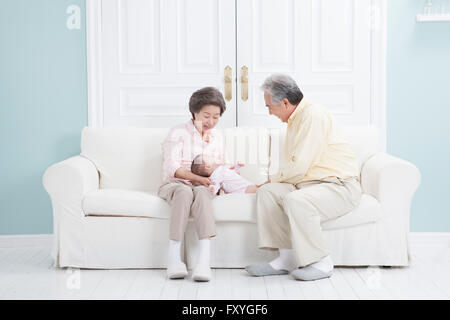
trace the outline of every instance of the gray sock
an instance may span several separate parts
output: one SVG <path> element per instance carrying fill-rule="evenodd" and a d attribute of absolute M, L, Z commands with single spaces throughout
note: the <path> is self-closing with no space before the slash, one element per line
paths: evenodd
<path fill-rule="evenodd" d="M 295 279 L 300 280 L 308 281 L 312 280 L 316 280 L 330 277 L 332 273 L 332 271 L 326 272 L 324 272 L 312 266 L 307 266 L 305 267 L 296 269 L 290 273 Z"/>
<path fill-rule="evenodd" d="M 268 263 L 263 263 L 259 264 L 255 264 L 247 266 L 245 269 L 250 275 L 255 276 L 260 276 L 279 275 L 284 275 L 290 273 L 286 270 L 279 270 L 275 269 Z"/>

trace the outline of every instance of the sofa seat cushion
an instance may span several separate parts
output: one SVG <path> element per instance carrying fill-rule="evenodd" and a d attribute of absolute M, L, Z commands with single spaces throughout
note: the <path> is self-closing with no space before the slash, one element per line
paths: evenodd
<path fill-rule="evenodd" d="M 166 201 L 156 195 L 156 193 L 139 191 L 122 189 L 99 189 L 89 193 L 84 197 L 82 205 L 83 210 L 86 216 L 116 216 L 147 217 L 165 219 L 170 219 L 170 207 Z M 228 194 L 216 197 L 213 201 L 213 205 L 216 221 L 233 221 L 256 222 L 255 203 L 255 194 Z"/>
<path fill-rule="evenodd" d="M 98 189 L 87 194 L 83 199 L 82 206 L 85 215 L 90 216 L 119 216 L 142 217 L 149 217 L 167 219 L 170 217 L 170 208 L 166 201 L 159 197 L 154 193 L 141 191 L 121 189 Z"/>
<path fill-rule="evenodd" d="M 223 221 L 246 222 L 256 223 L 256 194 L 226 194 L 215 197 L 213 201 L 213 205 L 216 221 Z"/>
<path fill-rule="evenodd" d="M 380 202 L 372 196 L 367 194 L 363 194 L 360 202 L 359 206 L 352 211 L 346 214 L 335 219 L 329 220 L 322 223 L 322 229 L 325 230 L 339 229 L 348 227 L 355 226 L 367 223 L 376 222 L 380 218 L 383 211 Z"/>
<path fill-rule="evenodd" d="M 159 197 L 155 193 L 121 189 L 101 189 L 90 192 L 83 199 L 82 207 L 86 216 L 118 216 L 141 217 L 168 219 L 170 218 L 170 207 L 166 201 Z M 255 205 L 255 194 L 228 194 L 217 196 L 213 201 L 214 214 L 217 222 L 239 222 L 256 223 L 257 219 Z M 322 223 L 323 230 L 336 229 L 377 221 L 382 211 L 381 206 L 377 200 L 369 195 L 363 194 L 358 208 L 336 219 L 330 220 Z"/>

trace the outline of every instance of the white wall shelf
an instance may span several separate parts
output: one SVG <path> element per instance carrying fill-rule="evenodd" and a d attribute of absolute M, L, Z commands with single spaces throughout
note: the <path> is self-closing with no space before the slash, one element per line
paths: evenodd
<path fill-rule="evenodd" d="M 417 21 L 420 22 L 435 22 L 446 21 L 450 21 L 450 13 L 446 13 L 444 14 L 418 14 L 417 17 Z"/>

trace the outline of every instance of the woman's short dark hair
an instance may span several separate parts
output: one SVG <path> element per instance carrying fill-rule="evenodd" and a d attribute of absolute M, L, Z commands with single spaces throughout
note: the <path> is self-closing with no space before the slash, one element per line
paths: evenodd
<path fill-rule="evenodd" d="M 190 98 L 189 103 L 189 109 L 191 113 L 193 118 L 195 119 L 194 113 L 200 112 L 202 108 L 206 105 L 212 105 L 216 106 L 220 108 L 220 116 L 225 112 L 226 108 L 226 104 L 222 94 L 219 90 L 213 87 L 205 87 L 194 92 Z"/>

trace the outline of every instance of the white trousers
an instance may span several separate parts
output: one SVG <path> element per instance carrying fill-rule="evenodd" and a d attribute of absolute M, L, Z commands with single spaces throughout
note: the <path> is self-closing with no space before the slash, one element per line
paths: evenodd
<path fill-rule="evenodd" d="M 343 180 L 335 177 L 331 177 L 318 181 L 303 182 L 296 185 L 285 183 L 269 183 L 258 189 L 256 198 L 257 204 L 257 220 L 260 249 L 294 249 L 299 267 L 305 266 L 318 261 L 329 254 L 321 228 L 321 222 L 336 218 L 349 212 L 359 205 L 361 194 L 361 186 L 359 181 L 356 177 Z"/>

